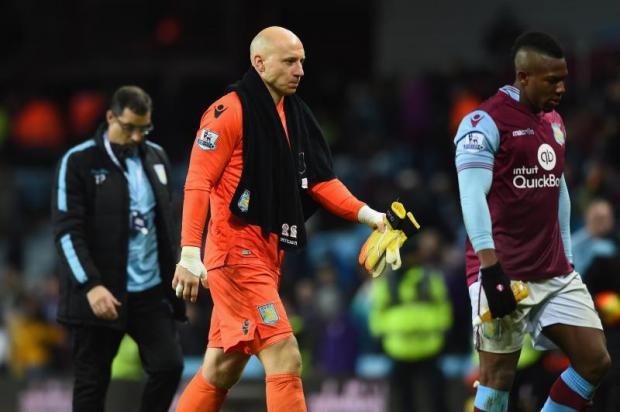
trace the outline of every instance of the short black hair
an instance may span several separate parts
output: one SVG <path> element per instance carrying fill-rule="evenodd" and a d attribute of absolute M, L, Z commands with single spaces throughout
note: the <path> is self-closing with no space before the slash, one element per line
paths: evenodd
<path fill-rule="evenodd" d="M 152 111 L 152 99 L 144 90 L 137 86 L 129 85 L 125 85 L 116 90 L 112 97 L 110 105 L 110 109 L 115 116 L 121 116 L 124 109 L 128 108 L 136 114 L 142 116 Z"/>
<path fill-rule="evenodd" d="M 511 57 L 514 62 L 517 53 L 522 49 L 530 49 L 545 55 L 555 58 L 564 58 L 564 54 L 560 46 L 555 39 L 546 33 L 538 32 L 527 32 L 522 34 L 516 39 L 511 52 Z"/>

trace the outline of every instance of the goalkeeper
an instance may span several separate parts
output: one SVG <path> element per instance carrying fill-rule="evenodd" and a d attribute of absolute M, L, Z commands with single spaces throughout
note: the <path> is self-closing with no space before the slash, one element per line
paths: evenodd
<path fill-rule="evenodd" d="M 331 156 L 319 126 L 307 105 L 294 94 L 304 72 L 303 65 L 305 54 L 302 43 L 296 35 L 282 27 L 270 27 L 260 32 L 251 43 L 250 52 L 252 66 L 240 81 L 231 86 L 228 93 L 212 104 L 203 115 L 193 146 L 185 188 L 182 228 L 182 254 L 172 284 L 178 296 L 189 301 L 196 301 L 200 280 L 204 287 L 209 287 L 214 303 L 208 346 L 202 367 L 185 389 L 179 401 L 178 411 L 218 411 L 225 399 L 228 389 L 234 385 L 251 355 L 257 355 L 265 368 L 267 412 L 300 412 L 306 409 L 300 373 L 301 363 L 300 352 L 278 292 L 281 265 L 285 250 L 303 248 L 306 237 L 304 223 L 318 205 L 343 218 L 384 231 L 383 215 L 354 197 L 333 173 Z M 202 261 L 200 251 L 205 222 L 209 209 L 211 216 Z"/>

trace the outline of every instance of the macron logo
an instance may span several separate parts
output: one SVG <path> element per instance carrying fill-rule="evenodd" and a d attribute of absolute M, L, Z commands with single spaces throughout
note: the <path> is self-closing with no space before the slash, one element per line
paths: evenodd
<path fill-rule="evenodd" d="M 470 120 L 472 127 L 476 127 L 477 125 L 483 117 L 483 116 L 479 114 L 475 114 Z"/>
<path fill-rule="evenodd" d="M 533 129 L 529 128 L 527 129 L 516 130 L 512 132 L 512 136 L 515 137 L 530 135 L 534 135 L 535 134 Z"/>

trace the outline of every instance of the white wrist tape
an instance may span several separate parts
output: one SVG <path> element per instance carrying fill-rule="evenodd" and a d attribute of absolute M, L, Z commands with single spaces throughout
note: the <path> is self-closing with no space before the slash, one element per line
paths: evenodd
<path fill-rule="evenodd" d="M 200 248 L 192 246 L 184 246 L 182 249 L 180 259 L 178 265 L 186 269 L 195 276 L 203 279 L 206 275 L 206 271 L 200 257 Z"/>
<path fill-rule="evenodd" d="M 358 222 L 362 223 L 372 227 L 376 227 L 377 225 L 383 221 L 384 214 L 373 209 L 366 205 L 362 206 L 358 213 Z"/>

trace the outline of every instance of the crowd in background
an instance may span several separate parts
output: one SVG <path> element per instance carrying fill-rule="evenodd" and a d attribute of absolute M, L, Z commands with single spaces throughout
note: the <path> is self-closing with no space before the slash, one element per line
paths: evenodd
<path fill-rule="evenodd" d="M 465 68 L 456 66 L 447 72 L 423 72 L 408 78 L 377 78 L 356 76 L 345 83 L 329 80 L 330 71 L 310 60 L 299 92 L 314 108 L 333 152 L 336 175 L 359 197 L 376 209 L 385 210 L 396 197 L 409 207 L 423 228 L 407 247 L 403 270 L 373 282 L 357 265 L 357 254 L 369 230 L 320 212 L 309 221 L 309 243 L 305 251 L 287 256 L 282 276 L 281 293 L 303 354 L 305 375 L 323 377 L 387 377 L 391 372 L 401 381 L 419 371 L 439 373 L 439 379 L 457 379 L 466 389 L 475 379 L 475 367 L 471 362 L 471 318 L 464 273 L 464 230 L 459 203 L 452 138 L 461 117 L 494 93 L 499 86 L 511 82 L 510 61 L 494 67 Z M 50 225 L 50 187 L 56 160 L 68 147 L 89 137 L 103 117 L 109 94 L 120 83 L 100 88 L 101 82 L 95 78 L 61 89 L 49 82 L 39 90 L 20 91 L 14 88 L 0 98 L 0 375 L 21 379 L 38 379 L 71 374 L 70 343 L 66 332 L 54 321 L 58 296 L 57 261 Z M 616 49 L 593 49 L 587 57 L 589 72 L 586 87 L 571 76 L 567 94 L 559 109 L 567 128 L 567 160 L 565 173 L 572 200 L 572 224 L 576 260 L 584 279 L 596 279 L 596 290 L 620 288 L 618 265 L 612 260 L 603 265 L 596 259 L 617 257 L 618 226 L 614 222 L 620 203 L 620 62 Z M 223 91 L 225 86 L 243 72 L 244 65 L 237 71 L 198 82 L 195 88 L 170 89 L 172 82 L 153 78 L 134 80 L 154 96 L 154 140 L 171 154 L 174 166 L 175 202 L 179 218 L 187 161 L 201 111 Z M 211 303 L 208 292 L 202 289 L 197 303 L 189 306 L 190 323 L 182 326 L 182 342 L 186 356 L 201 356 L 207 342 Z M 523 399 L 550 383 L 537 367 L 552 374 L 563 369 L 564 359 L 553 353 L 525 359 L 517 390 Z M 438 343 L 422 354 L 402 352 L 390 337 L 394 331 L 412 334 L 411 346 L 424 339 L 439 339 Z M 160 46 L 175 41 L 175 20 L 157 23 Z M 419 301 L 431 304 L 412 316 L 388 313 L 395 306 L 409 307 Z M 437 276 L 423 285 L 415 269 Z M 617 323 L 607 325 L 617 343 Z M 576 57 L 568 51 L 569 69 L 575 67 Z M 607 205 L 587 213 L 590 203 Z M 120 75 L 118 81 L 132 82 L 127 76 Z"/>

